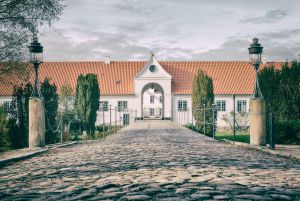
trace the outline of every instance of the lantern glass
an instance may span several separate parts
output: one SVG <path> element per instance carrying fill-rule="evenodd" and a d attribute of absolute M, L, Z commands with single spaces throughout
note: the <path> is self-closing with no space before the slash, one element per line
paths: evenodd
<path fill-rule="evenodd" d="M 260 64 L 261 62 L 261 54 L 260 53 L 258 54 L 249 54 L 249 62 L 253 65 Z"/>
<path fill-rule="evenodd" d="M 43 53 L 41 52 L 31 52 L 30 55 L 30 61 L 33 63 L 42 63 L 43 61 Z"/>

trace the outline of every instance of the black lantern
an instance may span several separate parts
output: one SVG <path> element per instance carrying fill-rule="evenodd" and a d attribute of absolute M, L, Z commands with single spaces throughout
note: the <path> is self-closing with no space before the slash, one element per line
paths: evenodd
<path fill-rule="evenodd" d="M 254 37 L 253 42 L 248 49 L 249 51 L 249 61 L 254 67 L 255 65 L 255 69 L 258 70 L 258 68 L 261 63 L 261 58 L 263 47 L 258 42 L 258 38 L 255 38 Z"/>
<path fill-rule="evenodd" d="M 43 47 L 38 41 L 37 35 L 35 34 L 34 33 L 33 40 L 29 47 L 30 57 L 30 61 L 33 63 L 35 71 L 35 76 L 34 93 L 34 97 L 39 97 L 38 88 L 37 90 L 38 80 L 38 72 L 39 64 L 43 63 Z"/>
<path fill-rule="evenodd" d="M 254 37 L 253 42 L 248 49 L 249 51 L 249 60 L 250 64 L 252 64 L 254 68 L 256 73 L 255 86 L 255 92 L 254 97 L 257 98 L 263 98 L 263 97 L 260 90 L 258 78 L 258 70 L 261 63 L 261 58 L 263 47 L 258 43 L 259 39 Z"/>

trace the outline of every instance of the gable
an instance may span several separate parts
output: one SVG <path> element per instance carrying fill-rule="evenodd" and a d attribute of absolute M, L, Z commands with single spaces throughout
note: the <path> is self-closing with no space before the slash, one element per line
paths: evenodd
<path fill-rule="evenodd" d="M 172 79 L 172 77 L 161 65 L 152 55 L 151 57 L 147 63 L 145 65 L 140 72 L 136 74 L 134 78 L 135 80 L 148 79 Z"/>

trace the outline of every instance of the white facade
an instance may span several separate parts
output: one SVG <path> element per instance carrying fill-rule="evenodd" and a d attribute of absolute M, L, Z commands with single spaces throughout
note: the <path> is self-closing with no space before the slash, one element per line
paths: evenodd
<path fill-rule="evenodd" d="M 234 111 L 234 98 L 235 100 L 235 110 L 237 114 L 237 118 L 239 118 L 240 126 L 248 126 L 249 124 L 248 120 L 249 104 L 250 98 L 253 96 L 249 95 L 235 95 L 235 99 L 233 95 L 215 95 L 215 103 L 219 102 L 225 102 L 225 111 L 217 111 L 217 125 L 219 128 L 223 128 L 230 127 L 230 125 L 223 119 L 227 119 L 231 120 L 233 115 L 229 114 Z M 191 123 L 196 120 L 192 118 L 192 96 L 190 95 L 173 95 L 173 103 L 172 107 L 173 115 L 173 121 L 174 121 L 182 125 L 189 123 Z M 186 101 L 187 103 L 187 110 L 185 111 L 179 111 L 178 108 L 178 102 L 180 101 Z M 242 102 L 246 101 L 245 108 L 238 107 L 238 103 L 241 104 L 238 102 Z M 245 114 L 244 118 L 240 118 L 241 112 L 244 112 Z M 241 110 L 243 111 L 238 111 Z"/>
<path fill-rule="evenodd" d="M 100 103 L 105 106 L 97 112 L 97 116 L 96 125 L 107 124 L 117 125 L 131 122 L 136 119 L 153 118 L 169 119 L 182 125 L 194 122 L 191 109 L 192 107 L 192 99 L 191 95 L 184 95 L 172 94 L 171 88 L 172 86 L 172 77 L 152 56 L 148 62 L 134 78 L 134 94 L 130 95 L 120 95 L 100 96 Z M 217 120 L 217 127 L 228 127 L 230 126 L 227 120 L 232 118 L 229 113 L 233 111 L 234 105 L 234 96 L 226 94 L 223 95 L 215 94 L 215 102 L 223 108 L 218 108 L 225 111 L 218 111 Z M 236 112 L 239 109 L 247 113 L 249 110 L 249 101 L 252 95 L 235 95 L 235 100 Z M 0 96 L 0 105 L 7 101 L 11 101 L 11 97 L 7 96 Z M 244 124 L 248 126 L 247 118 L 244 120 L 240 120 L 239 124 Z"/>
<path fill-rule="evenodd" d="M 152 88 L 150 88 L 144 92 L 143 97 L 143 116 L 147 118 L 162 118 L 163 114 L 162 115 L 163 107 L 163 94 L 160 90 L 153 88 L 155 87 L 153 84 Z"/>
<path fill-rule="evenodd" d="M 152 57 L 141 71 L 134 77 L 135 89 L 135 95 L 131 96 L 102 96 L 100 101 L 108 101 L 112 108 L 117 107 L 119 101 L 124 100 L 128 101 L 128 107 L 131 111 L 130 116 L 132 122 L 135 118 L 142 119 L 149 117 L 154 117 L 152 118 L 160 117 L 164 119 L 170 119 L 179 124 L 184 125 L 195 121 L 192 117 L 192 95 L 179 95 L 171 93 L 172 76 L 166 72 L 158 62 Z M 215 97 L 215 103 L 220 102 L 224 105 L 221 111 L 217 111 L 217 125 L 219 128 L 230 127 L 230 124 L 225 119 L 232 121 L 232 115 L 229 113 L 233 112 L 234 106 L 234 95 L 221 95 L 217 94 Z M 242 109 L 246 114 L 249 110 L 249 101 L 252 95 L 235 95 L 235 104 L 237 114 L 239 109 Z M 104 122 L 103 119 L 103 112 L 99 113 L 97 121 L 97 124 L 107 123 L 107 121 L 110 117 L 109 110 L 104 113 Z M 149 115 L 149 108 L 161 108 L 161 116 L 157 114 L 158 110 L 156 110 L 154 115 Z M 246 116 L 245 120 L 240 120 L 240 123 L 245 126 L 249 125 Z M 117 116 L 117 118 L 121 124 L 123 118 L 122 114 Z M 152 72 L 149 68 L 154 64 L 156 68 Z M 184 104 L 185 110 L 178 108 L 180 104 Z M 154 96 L 154 103 L 151 103 L 151 96 Z M 160 102 L 160 95 L 162 98 L 162 102 Z M 154 93 L 155 90 L 160 93 Z M 243 103 L 241 108 L 241 102 Z"/>
<path fill-rule="evenodd" d="M 137 111 L 138 118 L 143 118 L 144 116 L 143 112 L 144 104 L 143 96 L 146 91 L 151 88 L 154 88 L 162 92 L 162 119 L 171 119 L 172 115 L 170 109 L 172 106 L 172 97 L 171 88 L 172 76 L 166 72 L 163 68 L 152 56 L 148 62 L 140 72 L 134 77 L 135 95 L 135 108 Z M 153 68 L 151 72 L 151 67 L 155 67 Z"/>
<path fill-rule="evenodd" d="M 124 117 L 124 113 L 125 115 L 129 115 L 129 118 L 130 122 L 134 121 L 134 117 L 136 117 L 136 112 L 134 102 L 135 97 L 131 95 L 126 95 L 128 96 L 101 96 L 100 99 L 100 103 L 103 102 L 107 102 L 107 110 L 100 109 L 97 113 L 97 116 L 96 125 L 107 124 L 113 124 L 111 125 L 117 124 L 115 125 L 123 124 Z M 119 106 L 119 102 L 126 102 L 127 104 L 127 108 L 122 109 L 117 106 Z"/>

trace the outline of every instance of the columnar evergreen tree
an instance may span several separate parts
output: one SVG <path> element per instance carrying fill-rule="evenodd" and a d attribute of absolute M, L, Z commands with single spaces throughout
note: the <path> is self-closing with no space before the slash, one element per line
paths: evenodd
<path fill-rule="evenodd" d="M 87 76 L 86 74 L 87 90 L 86 94 L 87 104 L 87 110 L 86 117 L 89 131 L 92 135 L 95 131 L 95 124 L 97 116 L 97 112 L 99 108 L 99 101 L 100 95 L 99 86 L 97 78 L 97 76 L 93 74 L 88 74 Z"/>
<path fill-rule="evenodd" d="M 28 128 L 29 120 L 29 99 L 32 95 L 33 91 L 33 87 L 31 83 L 26 83 L 28 84 L 18 86 L 14 86 L 13 96 L 12 101 L 12 108 L 10 113 L 9 128 L 10 137 L 11 143 L 12 148 L 23 148 L 28 146 L 28 132 L 29 126 Z"/>
<path fill-rule="evenodd" d="M 213 102 L 214 104 L 213 82 L 211 78 L 204 72 L 200 70 L 199 70 L 195 76 L 193 80 L 192 97 L 193 116 L 196 122 L 196 126 L 200 129 L 200 132 L 203 132 L 204 126 L 200 122 L 204 122 L 204 114 L 203 110 L 199 110 L 204 108 L 204 103 L 206 108 L 212 108 Z M 212 123 L 212 110 L 206 110 L 206 113 L 205 118 L 207 122 Z M 212 134 L 212 125 L 206 125 L 206 133 L 211 134 Z"/>
<path fill-rule="evenodd" d="M 57 135 L 56 128 L 57 130 L 56 120 L 58 108 L 58 99 L 57 88 L 55 84 L 50 84 L 50 79 L 46 78 L 45 78 L 44 82 L 41 85 L 41 93 L 44 99 L 45 107 L 45 121 L 46 128 L 45 139 L 45 143 L 47 144 L 51 144 L 57 142 Z"/>
<path fill-rule="evenodd" d="M 27 83 L 27 84 L 14 87 L 12 102 L 12 108 L 10 112 L 10 118 L 8 123 L 9 133 L 12 148 L 16 149 L 21 148 L 28 147 L 29 118 L 29 99 L 33 93 L 33 87 L 31 83 Z M 56 143 L 56 133 L 51 129 L 56 129 L 56 119 L 58 104 L 58 96 L 56 92 L 56 88 L 55 84 L 51 84 L 49 79 L 46 78 L 41 85 L 41 94 L 44 98 L 45 104 L 46 126 L 46 144 L 52 143 Z"/>
<path fill-rule="evenodd" d="M 81 120 L 88 134 L 93 137 L 93 136 L 95 129 L 95 124 L 97 115 L 97 111 L 99 108 L 99 101 L 100 95 L 99 86 L 97 78 L 97 76 L 93 74 L 87 74 L 86 76 L 82 75 L 79 76 L 77 80 L 76 94 L 75 103 L 75 109 L 78 116 Z"/>
<path fill-rule="evenodd" d="M 78 117 L 78 119 L 80 119 L 84 127 L 85 127 L 84 123 L 86 122 L 85 116 L 86 116 L 86 96 L 86 89 L 87 87 L 85 81 L 85 76 L 83 75 L 79 75 L 77 79 L 76 93 L 75 100 L 75 110 Z"/>
<path fill-rule="evenodd" d="M 264 68 L 259 74 L 259 78 L 261 90 L 264 97 L 267 103 L 270 104 L 277 119 L 286 120 L 296 119 L 300 119 L 300 89 L 299 85 L 300 81 L 300 63 L 294 60 L 289 68 L 287 62 L 283 65 L 281 70 L 275 70 L 274 67 Z"/>
<path fill-rule="evenodd" d="M 267 104 L 271 106 L 272 111 L 275 117 L 275 121 L 273 122 L 275 133 L 275 138 L 278 143 L 296 143 L 300 144 L 300 135 L 299 133 L 300 129 L 299 125 L 300 121 L 300 84 L 300 63 L 294 60 L 289 67 L 288 63 L 283 64 L 282 68 L 277 70 L 272 66 L 263 68 L 259 75 L 259 80 L 262 93 L 265 99 Z"/>

